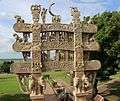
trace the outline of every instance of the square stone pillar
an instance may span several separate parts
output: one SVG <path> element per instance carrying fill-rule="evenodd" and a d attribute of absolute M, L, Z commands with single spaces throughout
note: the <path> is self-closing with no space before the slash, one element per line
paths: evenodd
<path fill-rule="evenodd" d="M 65 60 L 68 61 L 68 50 L 66 50 L 65 53 Z"/>

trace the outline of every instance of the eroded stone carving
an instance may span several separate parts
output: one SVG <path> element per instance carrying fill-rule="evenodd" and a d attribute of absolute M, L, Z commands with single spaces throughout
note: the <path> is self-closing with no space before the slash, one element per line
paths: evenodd
<path fill-rule="evenodd" d="M 45 23 L 46 17 L 47 9 L 43 8 L 41 14 L 43 25 Z"/>
<path fill-rule="evenodd" d="M 60 15 L 56 15 L 51 12 L 51 7 L 56 3 L 52 3 L 49 8 L 49 12 L 52 16 L 52 22 L 55 23 L 59 23 L 61 20 Z"/>
<path fill-rule="evenodd" d="M 16 15 L 15 18 L 17 23 L 24 23 L 24 20 L 20 17 L 22 16 Z"/>
<path fill-rule="evenodd" d="M 87 91 L 91 90 L 93 86 L 95 77 L 96 77 L 96 72 L 100 67 L 101 66 L 99 61 L 95 60 L 95 61 L 90 60 L 90 52 L 93 51 L 99 51 L 99 44 L 95 41 L 94 34 L 97 30 L 96 26 L 90 23 L 81 23 L 80 16 L 80 12 L 76 7 L 72 7 L 71 10 L 71 15 L 73 18 L 71 23 L 69 24 L 61 24 L 61 20 L 60 15 L 56 15 L 51 12 L 51 8 L 54 3 L 49 6 L 49 12 L 52 16 L 52 22 L 47 24 L 45 20 L 46 18 L 47 9 L 43 8 L 42 9 L 40 5 L 32 5 L 31 8 L 33 18 L 33 22 L 32 24 L 24 23 L 24 21 L 20 16 L 16 16 L 16 22 L 18 22 L 14 25 L 14 29 L 16 32 L 23 33 L 23 38 L 19 37 L 17 34 L 13 34 L 16 40 L 14 44 L 13 45 L 13 49 L 18 52 L 22 52 L 24 60 L 22 62 L 13 64 L 14 70 L 15 68 L 14 72 L 18 75 L 19 75 L 19 82 L 24 86 L 26 90 L 24 91 L 29 91 L 31 99 L 33 99 L 33 96 L 44 96 L 44 92 L 43 87 L 45 83 L 42 82 L 44 82 L 42 74 L 43 69 L 59 69 L 68 71 L 70 70 L 74 71 L 74 77 L 73 75 L 74 81 L 74 89 L 75 89 L 74 93 L 75 101 L 82 101 L 86 99 L 87 95 Z M 55 50 L 55 55 L 54 59 L 50 59 L 50 52 L 51 50 Z M 29 33 L 32 33 L 32 42 L 28 42 L 31 34 Z M 24 82 L 25 80 L 29 81 L 29 85 Z M 32 52 L 32 57 L 30 61 L 29 58 L 31 55 Z M 42 20 L 42 23 L 39 23 L 39 20 Z M 93 71 L 92 73 L 90 72 Z M 93 73 L 94 75 L 91 74 Z"/>
<path fill-rule="evenodd" d="M 43 89 L 44 85 L 43 84 L 43 77 L 42 76 L 38 78 L 37 78 L 33 75 L 32 75 L 29 87 L 30 87 L 30 91 L 31 95 L 42 95 L 43 93 Z"/>

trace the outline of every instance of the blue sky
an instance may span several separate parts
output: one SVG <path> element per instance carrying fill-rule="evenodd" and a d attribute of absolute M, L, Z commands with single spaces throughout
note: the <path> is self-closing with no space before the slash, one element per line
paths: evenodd
<path fill-rule="evenodd" d="M 52 11 L 56 14 L 60 14 L 62 18 L 62 22 L 67 23 L 71 22 L 70 9 L 71 6 L 78 7 L 81 13 L 81 17 L 90 15 L 91 16 L 96 14 L 99 13 L 106 11 L 113 11 L 115 10 L 120 11 L 120 0 L 0 0 L 0 58 L 20 58 L 22 54 L 14 52 L 12 49 L 12 45 L 14 42 L 15 41 L 12 35 L 13 32 L 14 34 L 14 30 L 12 29 L 13 25 L 15 22 L 14 16 L 17 15 L 21 15 L 23 19 L 24 18 L 26 22 L 30 22 L 32 21 L 30 8 L 32 4 L 40 4 L 45 7 L 48 8 L 50 4 L 54 2 L 56 3 L 52 9 Z M 50 16 L 48 13 L 47 21 L 50 22 Z"/>

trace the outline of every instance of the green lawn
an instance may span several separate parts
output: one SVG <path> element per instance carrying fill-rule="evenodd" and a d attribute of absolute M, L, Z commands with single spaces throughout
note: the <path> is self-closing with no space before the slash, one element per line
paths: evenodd
<path fill-rule="evenodd" d="M 19 85 L 17 81 L 16 76 L 12 74 L 0 74 L 0 101 L 30 101 L 29 96 L 27 95 L 22 94 L 21 89 L 20 91 Z M 47 72 L 43 74 L 49 74 L 51 78 L 57 80 L 61 79 L 68 83 L 69 82 L 69 78 L 70 77 L 66 76 L 66 72 L 62 71 L 58 71 L 56 72 L 54 71 L 49 71 L 51 72 Z"/>
<path fill-rule="evenodd" d="M 16 79 L 16 76 L 12 74 L 0 74 L 0 101 L 30 101 L 29 96 L 30 95 L 26 95 L 22 94 L 21 89 L 20 91 L 19 85 Z M 105 97 L 109 100 L 107 101 L 120 101 L 120 82 L 116 82 L 116 83 L 109 85 L 113 88 L 110 91 L 111 93 Z M 51 78 L 57 80 L 61 79 L 67 83 L 70 83 L 70 78 L 65 71 L 50 71 L 43 74 L 49 74 Z M 116 78 L 120 78 L 120 73 L 119 71 L 116 75 L 112 76 L 112 77 Z"/>
<path fill-rule="evenodd" d="M 0 74 L 0 101 L 29 101 L 29 97 L 26 95 L 22 94 L 21 90 L 19 89 L 19 85 L 16 79 L 16 76 L 15 75 L 7 74 Z"/>
<path fill-rule="evenodd" d="M 16 76 L 15 75 L 7 74 L 0 74 L 0 95 L 5 94 L 20 94 L 21 92 L 18 85 L 19 85 L 16 79 Z"/>
<path fill-rule="evenodd" d="M 118 72 L 117 73 L 117 74 L 111 76 L 112 78 L 116 78 L 120 79 L 120 71 Z"/>
<path fill-rule="evenodd" d="M 50 71 L 43 74 L 47 74 L 50 75 L 51 78 L 55 80 L 60 80 L 60 79 L 66 82 L 66 83 L 70 83 L 70 78 L 71 77 L 67 76 L 67 72 L 63 71 Z"/>

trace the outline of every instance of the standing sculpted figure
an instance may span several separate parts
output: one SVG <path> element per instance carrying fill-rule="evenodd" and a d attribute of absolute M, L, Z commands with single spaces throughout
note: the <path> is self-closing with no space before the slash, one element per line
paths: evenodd
<path fill-rule="evenodd" d="M 79 92 L 84 93 L 86 90 L 87 92 L 87 88 L 89 87 L 89 82 L 87 77 L 83 76 L 81 80 L 80 78 L 75 79 L 75 81 L 74 85 L 75 85 L 77 89 L 77 93 L 81 93 Z"/>
<path fill-rule="evenodd" d="M 41 14 L 41 16 L 43 24 L 45 23 L 46 17 L 47 9 L 43 8 Z"/>
<path fill-rule="evenodd" d="M 43 93 L 43 89 L 45 85 L 44 84 L 43 76 L 39 77 L 38 79 L 34 76 L 32 74 L 31 79 L 29 83 L 30 84 L 29 87 L 31 94 L 35 95 L 39 95 L 37 94 L 42 95 Z"/>

